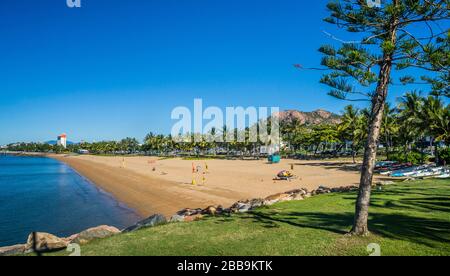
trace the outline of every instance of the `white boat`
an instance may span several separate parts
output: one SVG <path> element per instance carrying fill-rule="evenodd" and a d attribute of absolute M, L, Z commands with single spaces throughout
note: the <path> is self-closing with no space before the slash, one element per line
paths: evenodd
<path fill-rule="evenodd" d="M 434 178 L 443 179 L 450 178 L 450 173 L 444 173 L 446 174 L 442 174 L 434 177 Z"/>

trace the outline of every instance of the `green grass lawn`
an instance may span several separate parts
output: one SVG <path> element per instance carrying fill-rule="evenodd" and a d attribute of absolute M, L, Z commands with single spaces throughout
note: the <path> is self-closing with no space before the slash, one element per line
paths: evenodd
<path fill-rule="evenodd" d="M 241 255 L 251 256 L 258 255 L 368 255 L 367 246 L 371 243 L 378 243 L 381 247 L 381 255 L 450 255 L 450 180 L 426 180 L 383 187 L 383 191 L 374 191 L 370 211 L 370 228 L 372 233 L 368 238 L 348 237 L 344 235 L 351 227 L 356 193 L 348 193 L 321 195 L 302 201 L 281 203 L 270 207 L 265 207 L 251 213 L 235 215 L 228 217 L 210 217 L 198 222 L 170 224 L 126 234 L 122 234 L 108 239 L 95 241 L 82 247 L 81 255 L 179 255 L 183 256 L 202 255 L 224 255 L 228 256 Z M 59 252 L 63 255 L 69 253 Z"/>

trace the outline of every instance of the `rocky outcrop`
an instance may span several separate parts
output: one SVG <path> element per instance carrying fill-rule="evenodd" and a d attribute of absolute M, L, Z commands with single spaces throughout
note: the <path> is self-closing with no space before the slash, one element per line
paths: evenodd
<path fill-rule="evenodd" d="M 121 232 L 127 233 L 125 232 L 130 232 L 138 230 L 143 228 L 147 228 L 156 226 L 164 224 L 168 223 L 167 222 L 166 218 L 162 215 L 161 214 L 158 214 L 151 216 L 148 218 L 139 222 L 132 226 L 127 228 Z"/>
<path fill-rule="evenodd" d="M 60 238 L 48 233 L 43 233 L 37 232 L 29 235 L 26 246 L 26 251 L 31 251 L 31 252 L 35 251 L 40 252 L 49 252 L 64 249 L 68 246 L 69 242 L 65 241 L 64 239 Z"/>
<path fill-rule="evenodd" d="M 118 229 L 114 227 L 103 225 L 104 226 L 100 226 L 93 228 L 88 229 L 80 233 L 69 238 L 70 240 L 71 238 L 70 243 L 74 243 L 82 245 L 96 239 L 100 239 L 110 237 L 117 234 L 121 233 L 122 232 Z"/>

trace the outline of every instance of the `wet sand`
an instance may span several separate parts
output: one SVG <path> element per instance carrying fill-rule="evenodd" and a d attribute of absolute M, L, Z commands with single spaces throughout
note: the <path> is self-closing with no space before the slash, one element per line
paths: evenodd
<path fill-rule="evenodd" d="M 110 157 L 86 155 L 52 155 L 52 157 L 66 163 L 98 186 L 135 210 L 144 217 L 157 213 L 169 216 L 186 207 L 192 208 L 205 207 L 212 205 L 219 205 L 228 206 L 239 200 L 262 197 L 302 187 L 312 190 L 320 186 L 335 187 L 353 185 L 358 185 L 360 176 L 357 168 L 349 162 L 313 161 L 284 160 L 279 164 L 269 164 L 264 160 L 253 161 L 235 160 L 216 160 L 194 161 L 178 159 L 162 159 L 151 157 Z M 298 178 L 291 181 L 273 181 L 278 171 L 291 169 L 291 164 L 294 164 L 294 173 Z M 192 185 L 192 166 L 200 172 L 194 174 L 196 185 Z"/>

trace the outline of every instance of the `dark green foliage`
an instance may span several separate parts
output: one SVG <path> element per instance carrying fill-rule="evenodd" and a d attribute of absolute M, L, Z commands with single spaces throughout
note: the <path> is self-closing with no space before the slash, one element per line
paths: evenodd
<path fill-rule="evenodd" d="M 448 165 L 450 165 L 450 147 L 446 147 L 448 148 L 443 148 L 439 150 L 439 154 L 438 154 L 441 161 L 446 161 L 444 162 Z"/>
<path fill-rule="evenodd" d="M 328 44 L 320 47 L 319 51 L 324 55 L 321 64 L 331 71 L 321 78 L 321 82 L 331 87 L 329 94 L 339 99 L 355 101 L 371 99 L 375 90 L 374 86 L 378 83 L 380 66 L 387 62 L 391 63 L 397 71 L 414 67 L 421 76 L 422 83 L 427 83 L 430 91 L 437 95 L 449 96 L 450 71 L 450 31 L 444 27 L 449 23 L 449 1 L 443 0 L 416 0 L 382 1 L 382 8 L 372 8 L 367 5 L 367 1 L 353 0 L 330 1 L 327 6 L 331 15 L 323 20 L 349 32 L 359 34 L 358 40 L 350 41 L 344 41 L 333 37 L 342 44 L 339 48 Z M 400 76 L 400 82 L 405 85 L 417 83 L 416 79 L 410 75 Z M 395 36 L 395 40 L 392 40 L 391 34 Z M 393 60 L 385 60 L 391 56 Z"/>
<path fill-rule="evenodd" d="M 427 155 L 420 152 L 413 151 L 411 152 L 406 152 L 408 153 L 403 152 L 399 152 L 393 153 L 390 154 L 390 160 L 395 161 L 397 161 L 401 163 L 411 163 L 415 165 L 422 164 L 423 164 L 428 161 L 430 157 Z"/>

